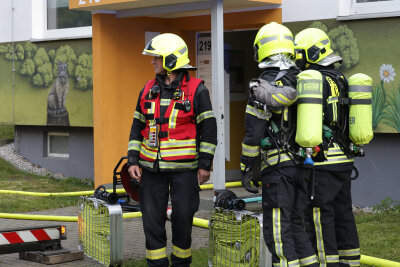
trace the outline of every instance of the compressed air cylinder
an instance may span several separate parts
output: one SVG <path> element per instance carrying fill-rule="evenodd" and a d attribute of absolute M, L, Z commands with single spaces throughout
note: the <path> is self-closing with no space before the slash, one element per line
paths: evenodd
<path fill-rule="evenodd" d="M 297 125 L 295 141 L 302 147 L 311 148 L 322 143 L 323 117 L 323 87 L 322 76 L 320 72 L 313 70 L 307 70 L 300 73 L 297 77 L 297 91 L 298 95 L 297 118 Z"/>
<path fill-rule="evenodd" d="M 373 137 L 372 118 L 372 78 L 365 74 L 358 73 L 351 76 L 348 81 L 349 83 L 349 98 L 351 99 L 350 103 L 349 112 L 349 136 L 352 142 L 358 145 L 362 145 L 367 144 L 371 141 Z"/>

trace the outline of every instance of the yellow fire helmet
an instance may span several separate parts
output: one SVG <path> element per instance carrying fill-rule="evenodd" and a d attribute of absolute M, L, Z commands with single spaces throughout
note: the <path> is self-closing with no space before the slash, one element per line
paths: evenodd
<path fill-rule="evenodd" d="M 188 65 L 189 61 L 188 54 L 188 49 L 186 44 L 182 38 L 177 35 L 170 33 L 164 33 L 166 34 L 161 34 L 155 37 L 147 44 L 142 53 L 142 54 L 146 55 L 155 56 L 163 56 L 163 66 L 167 71 L 171 71 L 187 67 L 192 67 Z"/>
<path fill-rule="evenodd" d="M 259 63 L 266 59 L 268 57 L 275 54 L 283 53 L 287 53 L 293 56 L 294 54 L 294 49 L 293 36 L 290 30 L 286 27 L 282 25 L 275 22 L 271 22 L 271 23 L 264 25 L 258 32 L 255 39 L 253 47 L 254 47 L 254 56 L 255 60 Z"/>
<path fill-rule="evenodd" d="M 307 60 L 307 62 L 318 63 L 329 55 L 333 53 L 330 40 L 327 34 L 323 31 L 319 29 L 315 28 L 308 28 L 298 33 L 295 37 L 295 50 L 301 52 L 303 50 Z"/>

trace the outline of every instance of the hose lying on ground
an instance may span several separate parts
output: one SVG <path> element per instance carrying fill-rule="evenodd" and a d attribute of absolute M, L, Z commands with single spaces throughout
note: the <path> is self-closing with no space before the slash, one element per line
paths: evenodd
<path fill-rule="evenodd" d="M 34 196 L 79 196 L 92 195 L 94 191 L 92 190 L 87 191 L 67 192 L 36 192 L 19 191 L 15 190 L 0 190 L 0 194 L 16 194 Z M 241 182 L 229 182 L 225 184 L 225 187 L 240 187 L 242 186 Z M 201 190 L 213 189 L 213 184 L 202 184 L 204 185 L 200 185 Z M 116 193 L 121 194 L 126 193 L 125 189 L 118 189 L 117 188 Z"/>
<path fill-rule="evenodd" d="M 77 222 L 78 220 L 78 216 L 65 216 L 47 215 L 25 214 L 4 213 L 0 213 L 0 218 L 9 219 L 33 220 L 48 221 L 54 221 L 73 222 Z M 199 227 L 208 229 L 208 220 L 198 218 L 194 218 L 193 221 L 193 225 Z M 133 218 L 138 218 L 142 216 L 142 212 L 133 212 L 129 213 L 124 213 L 123 216 L 124 219 Z"/>

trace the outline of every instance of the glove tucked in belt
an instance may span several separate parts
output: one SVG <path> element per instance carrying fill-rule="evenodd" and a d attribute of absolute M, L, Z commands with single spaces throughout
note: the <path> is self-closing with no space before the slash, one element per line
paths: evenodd
<path fill-rule="evenodd" d="M 249 192 L 256 194 L 260 191 L 256 188 L 251 185 L 251 181 L 256 187 L 260 187 L 258 182 L 260 178 L 261 162 L 261 157 L 259 156 L 253 158 L 249 158 L 245 156 L 242 156 L 240 166 L 241 164 L 242 182 L 242 186 Z"/>

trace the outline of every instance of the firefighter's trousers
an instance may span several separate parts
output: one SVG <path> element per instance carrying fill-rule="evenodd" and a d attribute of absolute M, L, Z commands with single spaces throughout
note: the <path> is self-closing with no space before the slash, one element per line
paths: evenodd
<path fill-rule="evenodd" d="M 310 169 L 305 169 L 294 167 L 281 167 L 263 175 L 263 199 L 262 203 L 263 209 L 263 224 L 264 238 L 267 246 L 272 255 L 273 266 L 289 267 L 300 266 L 318 266 L 317 259 L 311 242 L 305 230 L 304 223 L 304 216 L 307 205 L 307 188 L 310 175 Z"/>
<path fill-rule="evenodd" d="M 351 171 L 330 171 L 322 169 L 315 169 L 315 199 L 311 203 L 311 207 L 308 212 L 308 218 L 312 227 L 309 231 L 311 235 L 314 247 L 320 262 L 320 266 L 360 266 L 360 254 L 359 241 L 354 216 L 352 210 L 351 187 Z"/>
<path fill-rule="evenodd" d="M 165 227 L 166 221 L 166 214 L 169 196 L 171 197 L 172 211 L 171 217 L 172 229 L 172 243 L 171 266 L 182 267 L 190 266 L 191 260 L 191 237 L 193 217 L 199 206 L 199 189 L 197 177 L 197 171 L 173 172 L 154 172 L 143 169 L 140 196 L 143 225 L 146 241 L 146 255 L 148 266 L 169 266 L 169 262 L 166 251 L 167 240 Z"/>

